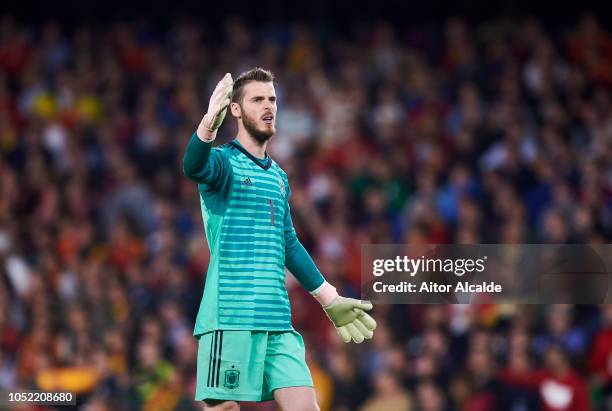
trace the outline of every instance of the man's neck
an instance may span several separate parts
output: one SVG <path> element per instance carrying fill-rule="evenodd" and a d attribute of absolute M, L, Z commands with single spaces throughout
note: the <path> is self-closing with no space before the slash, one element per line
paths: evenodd
<path fill-rule="evenodd" d="M 252 155 L 257 158 L 261 160 L 265 159 L 266 155 L 266 150 L 268 141 L 260 143 L 253 138 L 250 134 L 246 133 L 242 133 L 238 132 L 237 139 L 244 148 Z"/>

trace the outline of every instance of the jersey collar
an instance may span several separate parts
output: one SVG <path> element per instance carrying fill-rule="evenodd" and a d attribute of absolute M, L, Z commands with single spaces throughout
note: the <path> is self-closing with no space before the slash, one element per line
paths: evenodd
<path fill-rule="evenodd" d="M 244 154 L 256 164 L 265 170 L 269 169 L 272 163 L 272 162 L 266 151 L 264 159 L 259 159 L 254 156 L 243 147 L 237 139 L 234 139 L 230 144 L 236 148 Z"/>

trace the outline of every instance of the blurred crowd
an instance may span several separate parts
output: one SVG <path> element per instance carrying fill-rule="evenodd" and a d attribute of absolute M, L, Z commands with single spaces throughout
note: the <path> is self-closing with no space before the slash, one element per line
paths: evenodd
<path fill-rule="evenodd" d="M 196 186 L 179 173 L 185 145 L 206 110 L 210 91 L 227 70 L 235 76 L 256 65 L 274 71 L 279 102 L 278 129 L 268 152 L 290 175 L 293 220 L 299 236 L 328 280 L 349 296 L 359 296 L 361 243 L 608 243 L 612 237 L 612 38 L 593 15 L 584 15 L 565 29 L 549 29 L 535 19 L 496 19 L 473 26 L 458 17 L 439 24 L 396 27 L 385 23 L 349 24 L 341 30 L 328 25 L 278 23 L 250 26 L 238 18 L 229 18 L 217 27 L 186 19 L 161 28 L 145 21 L 65 28 L 54 22 L 30 26 L 6 16 L 0 18 L 0 393 L 22 389 L 66 390 L 78 393 L 82 410 L 193 410 L 197 345 L 192 333 L 209 259 Z M 294 325 L 304 336 L 322 411 L 449 411 L 612 410 L 612 307 L 588 305 L 521 306 L 511 305 L 378 305 L 373 313 L 380 326 L 372 342 L 344 346 L 316 302 L 288 275 Z M 218 144 L 232 140 L 237 128 L 229 116 L 219 133 Z M 273 404 L 251 405 L 244 409 L 272 410 Z"/>

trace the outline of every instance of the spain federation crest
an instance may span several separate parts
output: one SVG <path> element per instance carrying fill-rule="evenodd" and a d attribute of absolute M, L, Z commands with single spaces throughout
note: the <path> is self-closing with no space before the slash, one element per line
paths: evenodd
<path fill-rule="evenodd" d="M 234 389 L 238 387 L 239 385 L 239 376 L 240 372 L 234 368 L 236 367 L 232 365 L 232 369 L 228 369 L 225 371 L 224 378 L 224 387 L 228 388 L 229 389 Z"/>
<path fill-rule="evenodd" d="M 283 179 L 279 177 L 278 180 L 279 183 L 281 196 L 284 198 L 286 197 L 286 190 L 285 185 Z"/>

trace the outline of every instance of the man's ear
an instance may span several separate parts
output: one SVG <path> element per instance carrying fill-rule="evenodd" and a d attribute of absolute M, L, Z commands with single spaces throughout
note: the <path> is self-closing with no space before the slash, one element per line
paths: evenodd
<path fill-rule="evenodd" d="M 230 110 L 233 116 L 237 118 L 241 118 L 242 112 L 241 114 L 241 109 L 239 104 L 235 102 L 231 102 L 230 105 Z"/>

